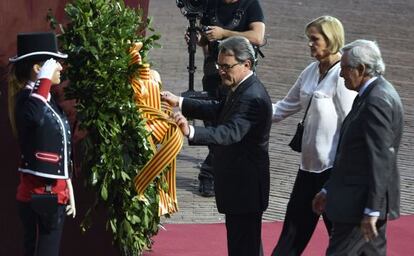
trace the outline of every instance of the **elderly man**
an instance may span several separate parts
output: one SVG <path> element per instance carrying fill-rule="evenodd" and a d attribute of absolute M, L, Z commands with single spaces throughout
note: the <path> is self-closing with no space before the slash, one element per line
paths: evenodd
<path fill-rule="evenodd" d="M 333 223 L 332 233 L 326 255 L 386 255 L 386 238 L 385 234 L 387 219 L 394 219 L 399 217 L 399 202 L 400 198 L 399 175 L 397 168 L 397 155 L 402 134 L 403 120 L 403 110 L 400 98 L 393 86 L 382 77 L 385 68 L 380 51 L 375 42 L 364 40 L 357 40 L 344 47 L 341 62 L 341 75 L 344 79 L 347 88 L 358 92 L 352 108 L 342 126 L 337 153 L 331 175 L 323 190 L 314 197 L 313 206 L 315 212 L 320 213 L 325 210 L 328 217 Z"/>
<path fill-rule="evenodd" d="M 184 115 L 192 118 L 215 121 L 216 125 L 209 127 L 194 127 L 189 125 L 185 117 L 180 113 L 175 114 L 176 121 L 184 135 L 188 137 L 193 143 L 210 145 L 214 147 L 215 156 L 213 162 L 213 166 L 216 171 L 215 176 L 215 184 L 216 202 L 219 213 L 225 213 L 228 245 L 228 256 L 251 256 L 260 255 L 262 213 L 268 207 L 269 189 L 269 162 L 268 147 L 272 113 L 272 105 L 268 94 L 262 84 L 252 71 L 255 62 L 254 51 L 248 40 L 243 37 L 237 36 L 228 38 L 220 43 L 217 65 L 222 83 L 230 88 L 230 92 L 226 99 L 221 102 L 180 98 L 168 92 L 162 92 L 162 98 L 174 106 L 179 105 Z"/>

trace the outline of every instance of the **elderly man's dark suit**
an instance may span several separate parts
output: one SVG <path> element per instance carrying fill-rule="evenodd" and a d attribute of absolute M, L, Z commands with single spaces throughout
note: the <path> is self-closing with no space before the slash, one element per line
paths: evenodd
<path fill-rule="evenodd" d="M 370 84 L 361 96 L 357 98 L 350 112 L 346 118 L 342 126 L 338 148 L 333 169 L 329 180 L 325 187 L 327 191 L 327 198 L 326 213 L 329 219 L 335 224 L 354 224 L 359 227 L 364 213 L 365 207 L 380 212 L 378 224 L 383 224 L 379 231 L 384 233 L 379 235 L 385 236 L 385 229 L 386 219 L 394 219 L 399 217 L 400 197 L 400 186 L 399 173 L 397 167 L 397 155 L 402 134 L 403 122 L 403 110 L 401 101 L 396 91 L 391 84 L 382 77 L 378 77 L 375 81 Z M 346 253 L 340 249 L 334 255 L 359 255 L 358 252 L 351 252 L 348 248 Z M 384 247 L 379 250 L 385 251 L 385 239 L 383 244 L 374 246 Z M 362 235 L 360 231 L 355 229 L 358 236 Z M 369 249 L 366 255 L 370 255 Z"/>
<path fill-rule="evenodd" d="M 255 75 L 251 75 L 237 87 L 235 91 L 231 93 L 225 101 L 220 102 L 189 99 L 185 98 L 182 105 L 182 112 L 186 116 L 203 120 L 217 120 L 217 125 L 210 127 L 195 127 L 195 132 L 192 142 L 198 144 L 212 144 L 215 155 L 213 164 L 215 171 L 215 190 L 218 212 L 226 214 L 226 226 L 231 216 L 255 214 L 261 218 L 262 213 L 268 205 L 270 176 L 269 171 L 269 157 L 268 152 L 269 134 L 271 126 L 272 108 L 271 101 L 268 94 L 262 84 Z M 243 244 L 232 244 L 229 240 L 229 252 L 235 246 L 242 249 Z M 239 255 L 257 255 L 242 250 Z M 227 226 L 228 232 L 229 239 L 229 226 Z"/>

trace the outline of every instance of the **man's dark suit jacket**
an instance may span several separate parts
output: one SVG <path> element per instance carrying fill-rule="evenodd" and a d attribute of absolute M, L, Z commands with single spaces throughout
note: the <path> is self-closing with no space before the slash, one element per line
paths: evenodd
<path fill-rule="evenodd" d="M 203 120 L 215 120 L 217 125 L 210 127 L 195 127 L 195 132 L 192 142 L 196 144 L 207 144 L 213 146 L 214 154 L 213 166 L 215 171 L 215 190 L 217 207 L 219 212 L 227 214 L 240 214 L 264 211 L 268 205 L 270 176 L 269 171 L 269 157 L 268 153 L 269 135 L 271 126 L 272 108 L 270 97 L 262 84 L 254 74 L 240 84 L 235 91 L 230 94 L 229 99 L 218 102 L 184 98 L 182 106 L 182 112 L 185 116 Z"/>
<path fill-rule="evenodd" d="M 401 101 L 398 94 L 391 84 L 382 77 L 378 77 L 366 90 L 355 103 L 342 125 L 339 144 L 332 172 L 329 180 L 325 186 L 327 190 L 327 199 L 326 212 L 329 219 L 334 222 L 345 223 L 358 223 L 362 220 L 365 207 L 380 212 L 380 219 L 394 219 L 399 217 L 400 199 L 400 179 L 397 167 L 397 155 L 402 134 L 403 122 L 403 110 Z"/>

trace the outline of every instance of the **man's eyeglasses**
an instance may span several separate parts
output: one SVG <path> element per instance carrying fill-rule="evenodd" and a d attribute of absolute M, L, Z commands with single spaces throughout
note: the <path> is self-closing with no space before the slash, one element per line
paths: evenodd
<path fill-rule="evenodd" d="M 239 62 L 238 62 L 232 65 L 226 64 L 222 64 L 216 63 L 216 68 L 219 70 L 225 71 L 226 72 L 234 67 L 239 64 L 243 64 Z"/>
<path fill-rule="evenodd" d="M 354 69 L 357 68 L 348 64 L 346 65 L 342 65 L 340 66 L 342 70 L 347 69 L 352 70 L 350 69 Z"/>

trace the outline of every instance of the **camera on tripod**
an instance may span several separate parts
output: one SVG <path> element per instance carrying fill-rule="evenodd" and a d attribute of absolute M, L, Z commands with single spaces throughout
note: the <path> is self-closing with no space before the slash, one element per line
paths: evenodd
<path fill-rule="evenodd" d="M 196 70 L 195 61 L 195 57 L 197 38 L 197 34 L 201 29 L 196 26 L 196 20 L 202 18 L 206 11 L 207 10 L 208 0 L 176 0 L 177 7 L 180 8 L 182 14 L 187 18 L 189 22 L 189 26 L 187 30 L 189 41 L 187 42 L 188 46 L 189 60 L 189 64 L 187 68 L 189 75 L 189 89 L 181 94 L 184 97 L 196 98 L 201 99 L 208 99 L 208 93 L 204 91 L 194 91 L 194 74 Z M 208 27 L 205 28 L 208 30 Z"/>
<path fill-rule="evenodd" d="M 178 8 L 180 8 L 183 15 L 187 16 L 191 16 L 202 17 L 202 16 L 206 9 L 207 5 L 207 0 L 176 0 L 176 4 Z"/>

